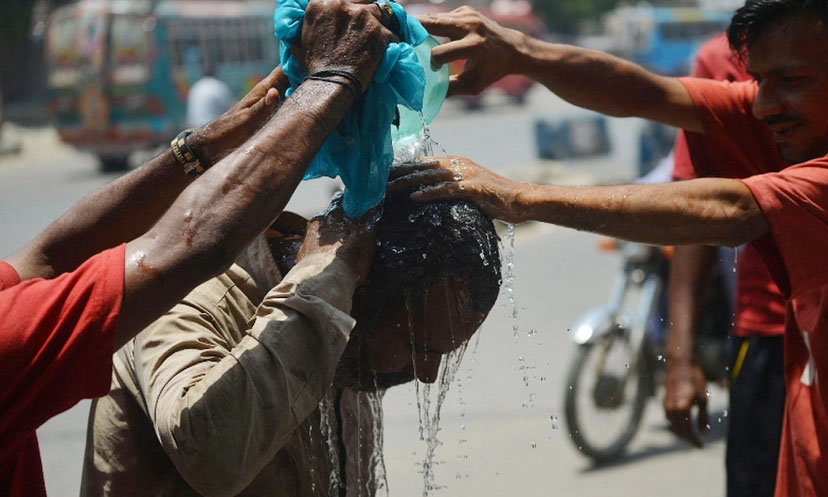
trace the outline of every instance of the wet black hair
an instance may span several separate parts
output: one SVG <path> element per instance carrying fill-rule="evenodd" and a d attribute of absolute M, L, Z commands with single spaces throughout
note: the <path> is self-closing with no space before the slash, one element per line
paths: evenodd
<path fill-rule="evenodd" d="M 365 284 L 357 293 L 363 300 L 354 313 L 357 323 L 342 358 L 335 380 L 336 384 L 362 390 L 388 387 L 412 380 L 413 376 L 404 372 L 375 374 L 361 370 L 362 356 L 382 313 L 389 311 L 389 305 L 398 305 L 400 295 L 412 303 L 443 281 L 456 280 L 466 281 L 472 305 L 482 316 L 487 314 L 496 301 L 502 279 L 498 236 L 492 221 L 476 204 L 463 200 L 444 200 L 422 203 L 411 202 L 407 192 L 388 194 L 383 205 L 382 216 L 377 225 L 377 242 L 371 268 Z"/>
<path fill-rule="evenodd" d="M 366 286 L 380 286 L 384 292 L 395 292 L 417 297 L 442 281 L 454 278 L 467 281 L 475 309 L 487 313 L 497 298 L 501 281 L 499 239 L 491 219 L 474 204 L 464 200 L 444 200 L 418 204 L 409 199 L 408 193 L 388 195 L 384 203 L 382 216 L 377 226 L 377 245 Z"/>
<path fill-rule="evenodd" d="M 828 25 L 828 1 L 824 0 L 748 0 L 745 4 L 735 11 L 727 31 L 728 40 L 733 50 L 744 56 L 747 49 L 768 26 L 779 20 L 792 15 L 805 13 L 818 18 Z"/>

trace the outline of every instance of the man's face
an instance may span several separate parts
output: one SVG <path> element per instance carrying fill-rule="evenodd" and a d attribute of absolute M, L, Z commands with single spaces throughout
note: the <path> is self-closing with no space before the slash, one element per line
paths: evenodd
<path fill-rule="evenodd" d="M 429 384 L 436 380 L 442 355 L 455 349 L 471 337 L 485 319 L 485 315 L 476 310 L 472 302 L 465 282 L 450 280 L 438 284 L 424 295 L 407 299 L 402 295 L 385 297 L 385 304 L 372 329 L 373 334 L 364 357 L 365 366 L 379 375 L 404 373 Z M 355 316 L 359 319 L 359 307 L 372 305 L 370 294 L 364 294 L 355 305 Z"/>
<path fill-rule="evenodd" d="M 748 48 L 747 70 L 759 83 L 759 92 L 753 107 L 754 115 L 769 125 L 782 156 L 788 162 L 793 164 L 828 155 L 828 27 L 812 16 L 804 14 L 784 18 L 770 25 Z"/>

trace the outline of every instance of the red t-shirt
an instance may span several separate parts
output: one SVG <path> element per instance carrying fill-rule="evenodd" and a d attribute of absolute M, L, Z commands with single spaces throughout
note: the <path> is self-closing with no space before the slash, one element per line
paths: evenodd
<path fill-rule="evenodd" d="M 50 418 L 68 409 L 80 399 L 106 395 L 110 386 L 114 337 L 117 330 L 124 285 L 124 244 L 95 255 L 74 271 L 49 280 L 38 279 L 21 282 L 15 270 L 8 264 L 0 262 L 0 359 L 0 483 L 0 496 L 31 496 L 46 495 L 35 430 Z"/>
<path fill-rule="evenodd" d="M 828 156 L 820 159 L 789 167 L 781 172 L 751 177 L 744 180 L 759 204 L 770 226 L 770 235 L 753 242 L 771 268 L 783 268 L 777 279 L 781 288 L 789 289 L 788 315 L 785 339 L 786 409 L 781 442 L 776 496 L 797 497 L 828 495 L 828 420 L 826 402 L 828 398 L 828 312 L 828 266 L 825 262 L 825 255 L 828 250 Z"/>
<path fill-rule="evenodd" d="M 749 175 L 782 170 L 785 166 L 765 125 L 751 116 L 749 105 L 738 114 L 752 121 L 748 139 L 764 138 L 763 145 L 745 153 L 740 149 L 745 137 L 741 132 L 747 123 L 740 124 L 740 128 L 728 127 L 734 122 L 718 120 L 716 116 L 719 108 L 732 109 L 732 100 L 718 98 L 716 93 L 709 95 L 705 85 L 699 85 L 695 79 L 682 79 L 705 122 L 706 134 L 679 132 L 674 149 L 674 179 L 682 180 L 703 177 L 743 178 Z M 772 336 L 784 333 L 785 313 L 785 299 L 759 255 L 749 244 L 740 251 L 738 258 L 733 333 L 738 336 Z M 743 81 L 749 79 L 744 67 L 734 56 L 723 34 L 707 42 L 699 52 L 692 74 L 697 77 L 733 81 Z M 746 105 L 752 102 L 757 87 L 751 84 L 752 89 L 739 90 Z"/>

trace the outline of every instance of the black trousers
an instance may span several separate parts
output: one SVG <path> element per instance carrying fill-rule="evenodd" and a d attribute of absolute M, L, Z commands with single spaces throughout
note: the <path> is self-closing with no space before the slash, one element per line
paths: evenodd
<path fill-rule="evenodd" d="M 727 497 L 772 497 L 774 493 L 785 399 L 785 386 L 783 362 L 783 336 L 736 338 L 731 380 L 729 416 L 726 455 Z"/>

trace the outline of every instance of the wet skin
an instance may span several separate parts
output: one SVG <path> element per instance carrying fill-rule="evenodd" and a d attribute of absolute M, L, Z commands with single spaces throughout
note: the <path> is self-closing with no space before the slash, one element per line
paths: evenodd
<path fill-rule="evenodd" d="M 759 83 L 759 92 L 753 106 L 754 116 L 768 124 L 782 156 L 789 164 L 799 163 L 828 154 L 828 63 L 825 58 L 828 53 L 828 26 L 810 14 L 801 14 L 785 18 L 767 27 L 748 48 L 747 70 Z"/>

